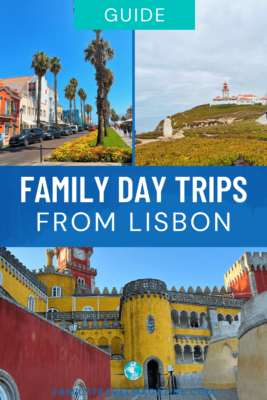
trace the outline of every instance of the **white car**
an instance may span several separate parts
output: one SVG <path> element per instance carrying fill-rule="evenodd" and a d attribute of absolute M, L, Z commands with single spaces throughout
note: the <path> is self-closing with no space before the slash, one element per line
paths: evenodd
<path fill-rule="evenodd" d="M 78 126 L 76 125 L 73 125 L 69 126 L 69 128 L 73 133 L 74 134 L 78 132 Z"/>

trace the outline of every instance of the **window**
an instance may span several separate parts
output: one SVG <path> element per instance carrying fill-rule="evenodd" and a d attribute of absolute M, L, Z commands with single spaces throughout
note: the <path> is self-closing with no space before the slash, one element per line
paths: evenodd
<path fill-rule="evenodd" d="M 74 390 L 74 394 L 72 395 L 71 400 L 87 400 L 88 398 L 87 394 L 86 393 L 86 388 L 84 383 L 82 380 L 78 379 L 75 383 L 73 387 Z"/>
<path fill-rule="evenodd" d="M 34 108 L 32 108 L 32 115 L 34 115 Z"/>
<path fill-rule="evenodd" d="M 17 386 L 13 378 L 5 371 L 1 369 L 0 370 L 0 399 L 3 400 L 19 400 L 20 398 Z"/>
<path fill-rule="evenodd" d="M 40 116 L 42 116 L 42 110 L 40 110 Z"/>
<path fill-rule="evenodd" d="M 33 296 L 31 294 L 28 298 L 28 309 L 32 311 L 34 311 L 35 305 L 35 301 Z"/>
<path fill-rule="evenodd" d="M 120 311 L 120 306 L 118 306 L 116 310 L 116 311 Z"/>
<path fill-rule="evenodd" d="M 12 135 L 16 135 L 16 128 L 13 124 L 12 129 Z"/>
<path fill-rule="evenodd" d="M 58 286 L 54 286 L 56 287 L 52 287 L 51 290 L 51 297 L 61 297 L 62 288 Z"/>
<path fill-rule="evenodd" d="M 46 113 L 45 110 L 43 112 L 45 118 Z"/>
<path fill-rule="evenodd" d="M 13 112 L 16 113 L 17 113 L 17 104 L 15 101 L 13 104 Z"/>
<path fill-rule="evenodd" d="M 0 286 L 2 286 L 3 278 L 1 271 L 0 272 Z"/>
<path fill-rule="evenodd" d="M 47 90 L 45 90 L 45 94 L 47 94 Z"/>
<path fill-rule="evenodd" d="M 49 313 L 55 312 L 59 312 L 58 309 L 53 308 L 51 308 L 49 309 L 48 310 Z"/>
<path fill-rule="evenodd" d="M 26 112 L 26 106 L 24 105 L 22 106 L 23 112 L 24 115 Z"/>
<path fill-rule="evenodd" d="M 86 312 L 90 311 L 94 311 L 94 309 L 90 306 L 85 306 L 82 311 L 88 311 Z"/>
<path fill-rule="evenodd" d="M 152 334 L 153 332 L 154 334 L 155 328 L 155 320 L 153 316 L 151 315 L 149 315 L 146 320 L 146 327 L 148 332 Z"/>
<path fill-rule="evenodd" d="M 28 115 L 30 115 L 30 107 L 28 107 Z"/>

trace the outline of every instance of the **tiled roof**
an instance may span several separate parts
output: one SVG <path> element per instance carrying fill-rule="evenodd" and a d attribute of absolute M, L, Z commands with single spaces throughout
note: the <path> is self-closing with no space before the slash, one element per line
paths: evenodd
<path fill-rule="evenodd" d="M 251 100 L 246 97 L 243 97 L 238 100 L 248 100 L 246 101 Z"/>
<path fill-rule="evenodd" d="M 0 79 L 0 82 L 5 83 L 19 82 L 23 81 L 27 81 L 31 80 L 34 76 L 34 75 L 30 76 L 18 77 L 12 78 L 8 78 Z"/>
<path fill-rule="evenodd" d="M 264 97 L 260 98 L 260 100 L 267 100 L 265 99 L 267 98 Z"/>

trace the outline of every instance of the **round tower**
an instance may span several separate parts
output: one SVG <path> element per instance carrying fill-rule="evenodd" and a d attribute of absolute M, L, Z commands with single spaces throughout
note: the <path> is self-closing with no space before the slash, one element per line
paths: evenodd
<path fill-rule="evenodd" d="M 124 329 L 124 349 L 125 363 L 132 361 L 138 362 L 143 367 L 143 374 L 137 381 L 127 381 L 127 387 L 132 388 L 138 388 L 143 387 L 147 389 L 151 388 L 155 389 L 160 380 L 160 385 L 164 387 L 164 376 L 167 372 L 167 365 L 175 365 L 175 360 L 171 317 L 170 300 L 166 284 L 160 280 L 152 279 L 139 279 L 125 285 L 121 299 L 120 313 L 121 323 Z"/>

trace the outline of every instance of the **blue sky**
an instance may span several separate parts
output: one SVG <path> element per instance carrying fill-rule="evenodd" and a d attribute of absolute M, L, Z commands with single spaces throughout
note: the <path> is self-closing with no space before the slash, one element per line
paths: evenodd
<path fill-rule="evenodd" d="M 71 0 L 50 0 L 42 1 L 30 0 L 24 1 L 10 0 L 6 2 L 1 2 L 1 15 L 6 17 L 2 18 L 1 29 L 6 33 L 2 45 L 2 60 L 0 70 L 0 78 L 23 76 L 34 74 L 33 68 L 31 70 L 32 55 L 38 51 L 44 51 L 51 59 L 54 55 L 61 59 L 62 69 L 58 76 L 59 104 L 69 110 L 69 101 L 65 99 L 63 90 L 71 78 L 75 77 L 79 83 L 78 88 L 82 87 L 87 94 L 86 103 L 93 105 L 92 118 L 96 123 L 96 109 L 95 100 L 97 87 L 94 78 L 95 70 L 89 63 L 84 61 L 83 51 L 95 36 L 94 31 L 74 31 L 74 22 L 73 4 Z M 116 53 L 115 59 L 107 65 L 115 74 L 115 83 L 110 92 L 109 97 L 112 106 L 119 115 L 125 112 L 132 102 L 132 31 L 104 31 L 104 39 L 109 40 Z M 54 86 L 54 77 L 49 71 L 46 76 L 49 85 Z M 77 95 L 77 103 L 80 109 L 80 99 Z"/>
<path fill-rule="evenodd" d="M 246 251 L 255 252 L 253 251 L 266 252 L 267 248 L 94 248 L 94 253 L 91 258 L 91 266 L 98 269 L 98 274 L 96 278 L 96 284 L 102 291 L 105 286 L 111 290 L 115 286 L 118 290 L 127 283 L 138 278 L 153 278 L 160 279 L 167 283 L 168 289 L 174 286 L 178 289 L 183 285 L 187 290 L 190 285 L 195 289 L 198 285 L 204 290 L 205 286 L 212 288 L 215 284 L 219 289 L 224 283 L 224 275 L 230 268 L 242 255 Z M 45 248 L 8 248 L 28 269 L 38 269 L 43 267 L 46 263 Z M 56 265 L 56 260 L 54 257 L 54 265 Z"/>

